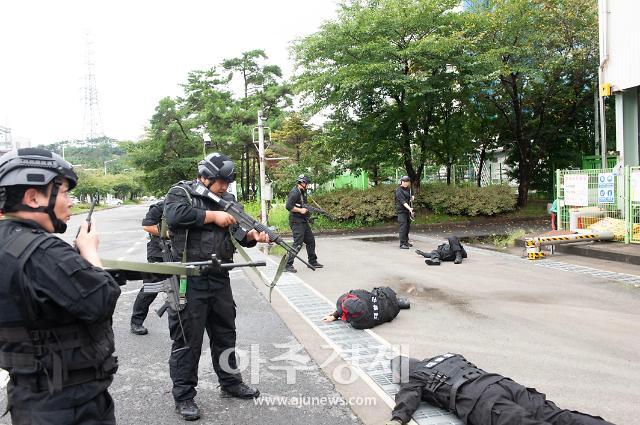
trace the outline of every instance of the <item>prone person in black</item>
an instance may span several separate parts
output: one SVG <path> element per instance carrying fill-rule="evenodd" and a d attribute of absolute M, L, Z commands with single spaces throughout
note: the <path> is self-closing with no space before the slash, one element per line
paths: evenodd
<path fill-rule="evenodd" d="M 434 250 L 428 253 L 418 250 L 414 251 L 418 254 L 426 258 L 425 263 L 431 266 L 439 266 L 442 261 L 452 261 L 456 264 L 461 264 L 463 259 L 468 257 L 466 251 L 456 236 L 451 236 L 447 238 L 448 242 L 440 245 Z"/>
<path fill-rule="evenodd" d="M 407 423 L 422 401 L 447 410 L 459 417 L 467 425 L 613 425 L 599 417 L 559 408 L 543 394 L 532 388 L 527 388 L 499 374 L 485 372 L 469 362 L 460 354 L 447 353 L 420 361 L 413 358 L 398 356 L 391 361 L 391 368 L 395 380 L 400 382 L 401 389 L 395 396 L 396 405 L 392 413 L 392 419 L 386 425 L 394 425 Z"/>
<path fill-rule="evenodd" d="M 356 329 L 369 329 L 386 322 L 392 321 L 399 313 L 400 309 L 410 309 L 409 299 L 398 297 L 394 290 L 388 287 L 377 287 L 370 292 L 362 289 L 352 290 L 340 296 L 336 303 L 336 310 L 331 314 L 324 317 L 322 321 L 331 322 L 338 319 L 347 322 Z"/>
<path fill-rule="evenodd" d="M 413 217 L 414 211 L 411 205 L 413 198 L 410 191 L 410 178 L 406 175 L 400 178 L 400 185 L 396 188 L 395 197 L 396 210 L 399 224 L 400 224 L 399 231 L 400 249 L 409 249 L 412 245 L 409 241 L 410 221 Z"/>
<path fill-rule="evenodd" d="M 147 262 L 152 263 L 163 262 L 162 249 L 160 242 L 159 225 L 163 216 L 164 204 L 164 199 L 150 206 L 148 211 L 142 222 L 143 230 L 149 233 L 150 240 L 147 244 Z M 143 326 L 144 321 L 147 317 L 150 305 L 155 299 L 158 293 L 144 292 L 144 285 L 137 296 L 132 309 L 131 323 L 130 332 L 137 335 L 146 335 L 148 332 L 147 328 Z M 146 279 L 143 283 L 147 283 Z"/>
<path fill-rule="evenodd" d="M 289 224 L 291 228 L 294 241 L 294 246 L 297 250 L 301 249 L 303 244 L 305 244 L 309 263 L 316 268 L 323 268 L 322 264 L 318 263 L 315 248 L 315 238 L 309 223 L 310 213 L 307 208 L 295 206 L 296 204 L 301 206 L 307 204 L 307 187 L 310 182 L 309 177 L 300 174 L 297 178 L 296 184 L 289 193 L 286 204 L 286 208 L 289 212 Z M 285 271 L 293 273 L 297 272 L 293 265 L 295 256 L 289 253 L 286 265 Z"/>
<path fill-rule="evenodd" d="M 188 277 L 185 309 L 179 312 L 170 310 L 169 321 L 170 336 L 173 342 L 169 363 L 173 387 L 172 392 L 176 405 L 176 411 L 186 420 L 197 420 L 200 416 L 200 411 L 194 400 L 198 383 L 198 367 L 205 329 L 209 337 L 212 363 L 220 384 L 223 396 L 242 398 L 255 398 L 259 396 L 259 391 L 246 385 L 237 369 L 237 361 L 235 353 L 236 333 L 235 323 L 236 309 L 230 284 L 229 272 L 225 269 L 212 269 L 205 276 Z M 195 188 L 202 185 L 223 199 L 234 201 L 234 196 L 227 192 L 228 185 L 235 180 L 234 163 L 225 155 L 213 152 L 198 164 L 198 178 L 193 181 L 182 181 L 170 189 L 165 199 L 165 214 L 175 261 L 208 261 L 214 253 L 222 263 L 231 263 L 235 248 L 231 240 L 230 228 L 234 231 L 236 221 L 233 216 L 224 211 L 211 199 L 196 192 Z M 239 244 L 248 247 L 255 246 L 257 242 L 270 242 L 266 233 L 250 230 Z"/>
<path fill-rule="evenodd" d="M 112 317 L 120 291 L 118 284 L 102 268 L 97 252 L 99 241 L 96 226 L 83 221 L 75 243 L 76 249 L 52 234 L 65 232 L 71 213 L 71 203 L 68 191 L 75 187 L 78 179 L 71 165 L 59 156 L 47 150 L 29 148 L 10 152 L 0 157 L 0 211 L 5 217 L 0 222 L 0 332 L 0 366 L 9 372 L 7 409 L 14 425 L 115 424 L 114 405 L 108 390 L 117 367 L 112 326 Z"/>

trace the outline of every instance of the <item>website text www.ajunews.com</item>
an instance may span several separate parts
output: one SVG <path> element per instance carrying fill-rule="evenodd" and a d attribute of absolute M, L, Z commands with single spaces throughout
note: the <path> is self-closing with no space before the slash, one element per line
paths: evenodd
<path fill-rule="evenodd" d="M 270 396 L 266 397 L 261 397 L 254 399 L 254 405 L 275 406 L 375 406 L 377 402 L 376 397 L 352 397 L 345 399 L 339 396 Z"/>

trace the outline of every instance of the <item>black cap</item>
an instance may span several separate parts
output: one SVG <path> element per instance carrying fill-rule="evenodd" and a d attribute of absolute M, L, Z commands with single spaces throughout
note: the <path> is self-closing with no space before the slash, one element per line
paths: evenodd
<path fill-rule="evenodd" d="M 401 177 L 400 181 L 409 182 L 410 182 L 410 180 L 409 176 L 405 175 Z"/>

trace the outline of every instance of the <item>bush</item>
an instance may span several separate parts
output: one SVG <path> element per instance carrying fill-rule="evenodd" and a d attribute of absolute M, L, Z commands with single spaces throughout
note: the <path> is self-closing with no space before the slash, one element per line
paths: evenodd
<path fill-rule="evenodd" d="M 368 224 L 385 221 L 392 219 L 396 216 L 395 208 L 394 193 L 396 186 L 380 185 L 375 187 L 365 190 L 347 188 L 321 194 L 314 198 L 318 203 L 338 220 L 353 220 L 359 223 Z"/>
<path fill-rule="evenodd" d="M 448 186 L 444 184 L 430 184 L 421 186 L 420 193 L 416 200 L 417 204 L 440 214 L 473 216 L 484 215 L 489 216 L 516 210 L 517 199 L 513 189 L 506 185 L 499 185 L 480 187 L 470 185 L 460 186 Z"/>

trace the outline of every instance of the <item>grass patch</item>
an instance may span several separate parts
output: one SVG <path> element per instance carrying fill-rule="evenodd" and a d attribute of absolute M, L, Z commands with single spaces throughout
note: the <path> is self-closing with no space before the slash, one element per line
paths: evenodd
<path fill-rule="evenodd" d="M 492 238 L 492 244 L 496 247 L 501 249 L 505 249 L 510 248 L 515 246 L 515 241 L 520 238 L 524 237 L 526 232 L 521 229 L 507 235 L 497 235 Z"/>

